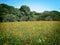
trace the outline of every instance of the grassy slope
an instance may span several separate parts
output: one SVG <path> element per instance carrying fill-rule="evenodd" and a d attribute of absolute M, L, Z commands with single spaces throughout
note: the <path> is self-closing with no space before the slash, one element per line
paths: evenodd
<path fill-rule="evenodd" d="M 60 25 L 60 22 L 56 21 L 34 21 L 28 22 L 30 21 L 26 22 L 10 22 L 0 23 L 0 41 L 1 43 L 0 44 L 2 45 L 3 43 L 6 44 L 10 45 L 9 44 L 11 45 L 16 45 L 14 44 L 18 45 L 16 44 L 21 45 L 54 45 L 52 44 L 57 45 L 58 44 L 59 45 L 60 43 L 59 44 L 60 36 L 59 38 L 60 34 L 60 27 L 59 29 Z"/>

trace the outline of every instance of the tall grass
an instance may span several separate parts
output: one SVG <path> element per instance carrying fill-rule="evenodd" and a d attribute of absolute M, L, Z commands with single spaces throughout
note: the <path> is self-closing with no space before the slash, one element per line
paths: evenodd
<path fill-rule="evenodd" d="M 56 21 L 30 21 L 32 22 L 28 21 L 26 22 L 6 22 L 0 23 L 0 45 L 60 45 L 59 41 L 60 43 L 60 22 Z"/>

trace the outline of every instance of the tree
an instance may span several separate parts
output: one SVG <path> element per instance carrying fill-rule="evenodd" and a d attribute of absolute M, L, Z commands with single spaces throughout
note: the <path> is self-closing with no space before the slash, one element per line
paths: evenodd
<path fill-rule="evenodd" d="M 53 19 L 52 20 L 51 16 L 48 16 L 44 19 L 47 21 L 52 21 Z"/>
<path fill-rule="evenodd" d="M 0 22 L 2 22 L 3 18 L 8 12 L 9 11 L 5 8 L 9 5 L 4 4 L 0 4 Z"/>
<path fill-rule="evenodd" d="M 17 21 L 16 16 L 12 14 L 8 14 L 3 18 L 3 22 L 13 22 Z"/>
<path fill-rule="evenodd" d="M 45 20 L 46 17 L 50 16 L 50 12 L 49 11 L 45 11 L 41 13 L 40 20 Z"/>
<path fill-rule="evenodd" d="M 34 21 L 39 20 L 39 16 L 40 14 L 34 11 L 32 11 L 31 13 L 30 11 L 30 16 L 31 16 L 30 20 L 34 20 L 36 20 Z M 33 19 L 31 19 L 31 18 L 32 18 Z"/>
<path fill-rule="evenodd" d="M 60 12 L 56 11 L 45 11 L 41 13 L 39 13 L 35 11 L 30 11 L 30 8 L 26 5 L 22 5 L 20 9 L 16 8 L 12 6 L 10 6 L 6 4 L 0 4 L 0 22 L 6 21 L 6 22 L 10 21 L 8 22 L 12 21 L 10 22 L 17 21 L 38 21 L 43 20 L 43 21 L 47 20 L 51 21 L 50 20 L 56 21 L 60 21 Z"/>
<path fill-rule="evenodd" d="M 26 5 L 22 5 L 20 9 L 22 15 L 21 20 L 21 21 L 25 20 L 23 21 L 28 21 L 30 17 L 30 8 Z"/>
<path fill-rule="evenodd" d="M 56 11 L 51 11 L 50 13 L 53 19 L 53 20 L 58 21 L 60 20 L 60 12 Z"/>
<path fill-rule="evenodd" d="M 0 22 L 2 22 L 8 13 L 9 16 L 11 14 L 16 16 L 17 17 L 17 21 L 20 21 L 20 19 L 22 15 L 20 10 L 16 8 L 12 7 L 14 6 L 9 6 L 6 4 L 0 4 Z"/>
<path fill-rule="evenodd" d="M 30 8 L 26 5 L 22 5 L 20 9 L 20 10 L 22 13 L 23 14 L 27 16 L 30 15 Z"/>

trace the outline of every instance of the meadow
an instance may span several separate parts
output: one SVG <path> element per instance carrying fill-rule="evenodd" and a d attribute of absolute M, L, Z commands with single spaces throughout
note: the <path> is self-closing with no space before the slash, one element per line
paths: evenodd
<path fill-rule="evenodd" d="M 21 22 L 3 22 L 1 23 L 0 21 L 0 45 L 60 45 L 60 21 L 23 21 Z"/>

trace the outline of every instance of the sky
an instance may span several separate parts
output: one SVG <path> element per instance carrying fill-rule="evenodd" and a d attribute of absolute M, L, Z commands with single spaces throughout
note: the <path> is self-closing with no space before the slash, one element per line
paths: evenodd
<path fill-rule="evenodd" d="M 46 11 L 52 11 L 53 10 L 60 11 L 60 0 L 0 0 L 0 4 L 3 3 L 7 4 L 8 5 L 16 7 L 14 8 L 19 8 L 23 5 L 26 5 L 30 7 L 31 11 L 41 12 Z"/>

